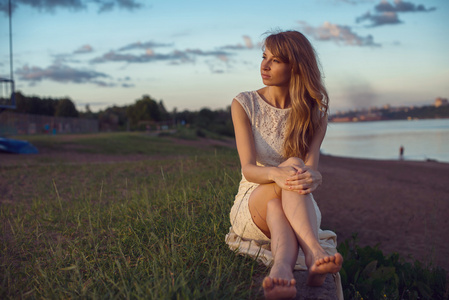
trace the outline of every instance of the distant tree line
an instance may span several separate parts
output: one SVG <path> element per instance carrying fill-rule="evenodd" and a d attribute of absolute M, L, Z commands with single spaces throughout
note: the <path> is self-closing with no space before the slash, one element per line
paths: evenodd
<path fill-rule="evenodd" d="M 41 98 L 37 96 L 26 96 L 19 92 L 15 92 L 16 105 L 16 109 L 6 109 L 14 112 L 61 117 L 69 117 L 95 119 L 99 121 L 100 131 L 148 130 L 182 127 L 189 127 L 195 129 L 199 129 L 215 133 L 228 136 L 233 136 L 234 132 L 230 112 L 230 108 L 217 110 L 211 110 L 205 107 L 199 111 L 192 111 L 186 110 L 179 112 L 175 108 L 172 112 L 168 112 L 165 107 L 162 100 L 157 101 L 148 95 L 144 95 L 134 103 L 130 105 L 108 107 L 97 112 L 92 112 L 88 104 L 83 111 L 78 111 L 72 100 L 66 97 L 60 99 L 46 98 Z"/>
<path fill-rule="evenodd" d="M 15 93 L 16 109 L 8 109 L 8 110 L 20 113 L 26 113 L 31 114 L 51 116 L 62 117 L 79 117 L 79 113 L 74 104 L 68 97 L 59 99 L 46 98 L 42 98 L 35 96 L 26 96 L 19 92 Z"/>
<path fill-rule="evenodd" d="M 385 119 L 392 120 L 398 120 L 410 118 L 425 119 L 445 118 L 449 118 L 449 105 L 437 107 L 433 106 L 426 106 L 418 107 L 411 109 L 404 110 L 398 111 L 382 110 L 382 114 Z"/>
<path fill-rule="evenodd" d="M 378 108 L 372 108 L 368 110 L 354 111 L 349 111 L 336 114 L 329 117 L 330 121 L 340 118 L 346 118 L 350 120 L 359 118 L 364 115 L 376 115 L 379 117 L 378 120 L 396 120 L 417 119 L 436 119 L 449 118 L 449 105 L 441 106 L 437 107 L 434 105 L 426 105 L 420 107 Z"/>

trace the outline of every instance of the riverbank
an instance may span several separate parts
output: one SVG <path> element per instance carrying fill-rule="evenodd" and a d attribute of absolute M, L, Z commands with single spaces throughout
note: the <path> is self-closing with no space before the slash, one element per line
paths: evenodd
<path fill-rule="evenodd" d="M 447 233 L 445 231 L 449 224 L 449 187 L 448 183 L 449 163 L 402 161 L 387 161 L 345 158 L 329 156 L 322 156 L 320 162 L 320 168 L 323 178 L 323 184 L 314 194 L 322 213 L 322 228 L 331 229 L 337 233 L 339 242 L 349 238 L 357 232 L 360 246 L 368 245 L 373 246 L 380 243 L 380 248 L 386 253 L 398 252 L 405 257 L 409 256 L 426 263 L 432 263 L 449 270 L 449 262 L 447 258 L 449 251 L 449 245 L 446 241 Z"/>

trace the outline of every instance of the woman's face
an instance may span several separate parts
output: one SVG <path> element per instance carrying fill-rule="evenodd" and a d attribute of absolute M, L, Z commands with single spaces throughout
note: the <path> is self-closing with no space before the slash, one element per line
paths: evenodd
<path fill-rule="evenodd" d="M 275 57 L 270 51 L 270 50 L 266 48 L 263 54 L 263 58 L 261 64 L 261 73 L 262 79 L 264 84 L 268 86 L 283 86 L 288 87 L 289 85 L 291 74 L 291 69 L 290 64 L 282 62 L 279 58 Z"/>

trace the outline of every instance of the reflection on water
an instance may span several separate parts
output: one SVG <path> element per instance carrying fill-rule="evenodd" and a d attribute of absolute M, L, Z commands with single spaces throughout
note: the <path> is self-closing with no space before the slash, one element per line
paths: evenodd
<path fill-rule="evenodd" d="M 337 156 L 380 159 L 398 159 L 400 146 L 404 146 L 404 159 L 411 160 L 418 160 L 435 159 L 439 161 L 449 162 L 449 119 L 440 119 L 436 120 L 417 120 L 409 121 L 405 120 L 395 121 L 360 122 L 354 123 L 330 123 L 327 132 L 326 137 L 321 148 L 323 153 Z"/>

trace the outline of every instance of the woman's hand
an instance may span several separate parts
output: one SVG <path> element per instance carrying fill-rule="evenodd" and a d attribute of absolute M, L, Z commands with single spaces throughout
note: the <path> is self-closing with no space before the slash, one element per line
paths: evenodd
<path fill-rule="evenodd" d="M 307 166 L 302 167 L 297 169 L 297 173 L 287 179 L 286 184 L 288 190 L 296 191 L 301 194 L 308 194 L 314 191 L 322 182 L 322 178 L 321 173 Z"/>
<path fill-rule="evenodd" d="M 272 170 L 270 178 L 281 188 L 286 190 L 290 190 L 289 186 L 287 184 L 289 178 L 293 178 L 297 174 L 298 170 L 298 168 L 294 166 L 287 166 L 289 165 L 282 166 L 280 165 Z"/>
<path fill-rule="evenodd" d="M 305 166 L 304 162 L 299 158 L 295 157 L 291 157 L 282 163 L 271 172 L 271 179 L 281 188 L 287 190 L 292 190 L 288 184 L 288 180 L 292 178 L 298 174 L 298 172 L 302 173 Z"/>

